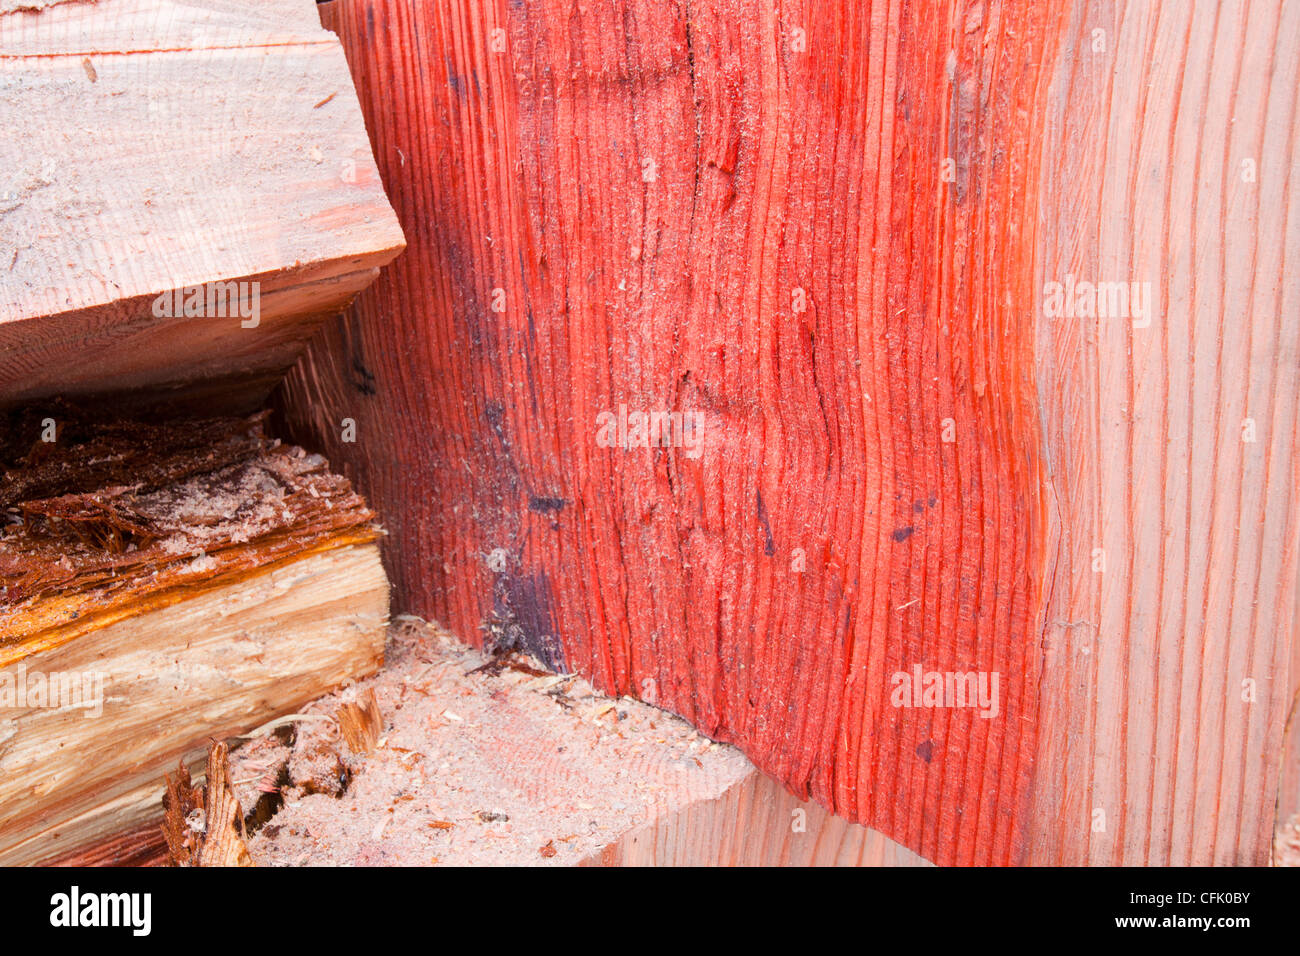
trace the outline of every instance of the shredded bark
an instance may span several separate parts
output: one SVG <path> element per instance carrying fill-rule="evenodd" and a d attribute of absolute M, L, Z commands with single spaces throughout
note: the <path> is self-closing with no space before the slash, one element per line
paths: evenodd
<path fill-rule="evenodd" d="M 244 418 L 193 420 L 156 424 L 145 421 L 95 421 L 88 411 L 60 401 L 38 409 L 27 409 L 9 414 L 0 445 L 0 508 L 8 508 L 26 501 L 85 493 L 114 486 L 127 486 L 146 492 L 201 473 L 214 471 L 257 454 L 264 441 L 261 432 L 266 413 Z"/>
<path fill-rule="evenodd" d="M 346 479 L 330 472 L 324 458 L 266 437 L 261 416 L 161 424 L 142 422 L 88 423 L 75 418 L 57 419 L 55 440 L 47 443 L 52 415 L 33 421 L 18 416 L 0 447 L 0 623 L 0 664 L 13 660 L 19 646 L 38 640 L 43 647 L 84 632 L 93 625 L 159 607 L 203 587 L 219 586 L 275 563 L 327 547 L 375 540 L 374 516 Z"/>
<path fill-rule="evenodd" d="M 197 866 L 206 823 L 204 812 L 204 792 L 202 787 L 193 785 L 188 768 L 180 762 L 175 780 L 170 774 L 165 775 L 165 789 L 163 798 L 164 822 L 161 829 L 167 847 L 169 864 L 175 866 Z"/>
<path fill-rule="evenodd" d="M 248 850 L 243 814 L 231 784 L 227 745 L 215 741 L 208 750 L 205 784 L 193 787 L 188 770 L 182 762 L 175 780 L 169 775 L 165 776 L 163 836 L 168 848 L 169 863 L 175 866 L 213 867 L 254 865 Z"/>
<path fill-rule="evenodd" d="M 353 754 L 362 755 L 370 753 L 378 743 L 383 729 L 383 720 L 373 688 L 356 702 L 346 702 L 341 705 L 337 714 L 337 722 L 345 743 Z"/>

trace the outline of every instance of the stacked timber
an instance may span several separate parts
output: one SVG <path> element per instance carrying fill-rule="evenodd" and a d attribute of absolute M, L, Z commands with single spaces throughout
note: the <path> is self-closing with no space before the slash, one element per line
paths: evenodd
<path fill-rule="evenodd" d="M 308 0 L 237 4 L 213 0 L 102 0 L 93 4 L 0 0 L 0 111 L 10 132 L 0 146 L 0 863 L 46 861 L 160 822 L 164 771 L 197 761 L 209 740 L 244 733 L 380 666 L 389 603 L 375 514 L 323 458 L 269 438 L 259 408 L 319 324 L 347 304 L 403 247 L 402 233 L 382 191 L 343 52 Z"/>

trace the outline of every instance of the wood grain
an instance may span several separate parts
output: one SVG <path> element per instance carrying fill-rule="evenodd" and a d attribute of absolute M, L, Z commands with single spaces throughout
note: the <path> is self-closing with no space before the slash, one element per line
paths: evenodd
<path fill-rule="evenodd" d="M 1111 318 L 1043 319 L 1037 349 L 1046 443 L 1053 561 L 1044 614 L 1043 712 L 1032 858 L 1041 862 L 1144 865 L 1266 864 L 1274 827 L 1283 723 L 1294 699 L 1297 610 L 1297 424 L 1300 353 L 1300 216 L 1297 212 L 1297 79 L 1300 75 L 1300 9 L 1293 4 L 1224 2 L 1218 4 L 1082 3 L 1075 6 L 1055 72 L 1042 193 L 1041 280 L 1150 281 L 1158 306 L 1148 323 Z M 1093 50 L 1096 30 L 1104 31 L 1105 50 Z"/>
<path fill-rule="evenodd" d="M 412 248 L 294 370 L 285 397 L 291 431 L 322 447 L 366 488 L 397 542 L 390 568 L 403 606 L 448 622 L 466 639 L 519 646 L 592 677 L 606 692 L 639 694 L 739 747 L 790 787 L 943 862 L 1008 862 L 1020 853 L 1019 823 L 1035 741 L 1035 594 L 1043 555 L 1030 531 L 1037 521 L 1031 338 L 1017 332 L 1034 275 L 1020 238 L 1034 190 L 1037 131 L 1011 98 L 1041 95 L 1038 65 L 1051 41 L 1046 17 L 1000 6 L 801 3 L 525 5 L 338 2 L 333 12 L 374 137 L 377 158 Z M 998 717 L 891 706 L 892 674 L 912 669 L 999 673 L 1003 704 Z M 704 449 L 600 447 L 597 415 L 620 408 L 699 413 Z M 340 442 L 342 419 L 356 421 L 356 444 Z"/>
<path fill-rule="evenodd" d="M 59 0 L 0 0 L 0 14 L 4 38 L 3 57 L 114 55 L 165 50 L 187 52 L 201 49 L 331 43 L 304 0 L 260 0 L 255 4 L 237 0 L 118 0 L 90 2 Z"/>
<path fill-rule="evenodd" d="M 168 864 L 167 850 L 159 820 L 154 819 L 142 825 L 100 841 L 94 845 L 39 862 L 43 866 L 86 867 L 145 866 L 160 866 Z"/>
<path fill-rule="evenodd" d="M 815 803 L 797 800 L 769 776 L 754 771 L 714 800 L 700 800 L 620 837 L 580 866 L 737 866 L 760 867 L 787 866 L 926 866 L 927 861 L 876 831 L 832 815 Z"/>

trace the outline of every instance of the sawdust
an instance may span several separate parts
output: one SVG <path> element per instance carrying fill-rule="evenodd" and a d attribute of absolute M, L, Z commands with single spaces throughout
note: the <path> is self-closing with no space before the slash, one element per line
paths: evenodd
<path fill-rule="evenodd" d="M 357 754 L 344 742 L 336 720 L 299 722 L 292 747 L 267 737 L 232 754 L 232 774 L 244 795 L 279 778 L 284 805 L 266 823 L 254 826 L 248 847 L 257 865 L 570 865 L 587 860 L 626 832 L 696 800 L 713 799 L 750 772 L 751 764 L 736 749 L 710 742 L 682 720 L 637 701 L 605 698 L 580 678 L 539 673 L 536 662 L 519 654 L 493 660 L 459 643 L 451 634 L 406 616 L 390 629 L 388 665 L 379 675 L 304 708 L 309 714 L 334 716 L 347 704 L 366 706 L 372 692 L 382 718 L 381 737 L 368 755 Z M 319 786 L 340 765 L 348 782 L 339 797 Z M 315 753 L 315 772 L 290 769 Z"/>

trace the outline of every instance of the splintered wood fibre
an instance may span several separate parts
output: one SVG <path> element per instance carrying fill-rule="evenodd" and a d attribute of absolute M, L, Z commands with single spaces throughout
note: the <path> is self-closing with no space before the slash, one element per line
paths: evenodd
<path fill-rule="evenodd" d="M 87 422 L 63 405 L 55 417 L 13 414 L 1 453 L 0 506 L 6 508 L 0 546 L 0 665 L 116 620 L 171 603 L 198 591 L 224 585 L 275 564 L 319 550 L 375 540 L 374 515 L 345 479 L 330 472 L 324 459 L 265 437 L 260 416 L 153 424 L 134 421 Z"/>

